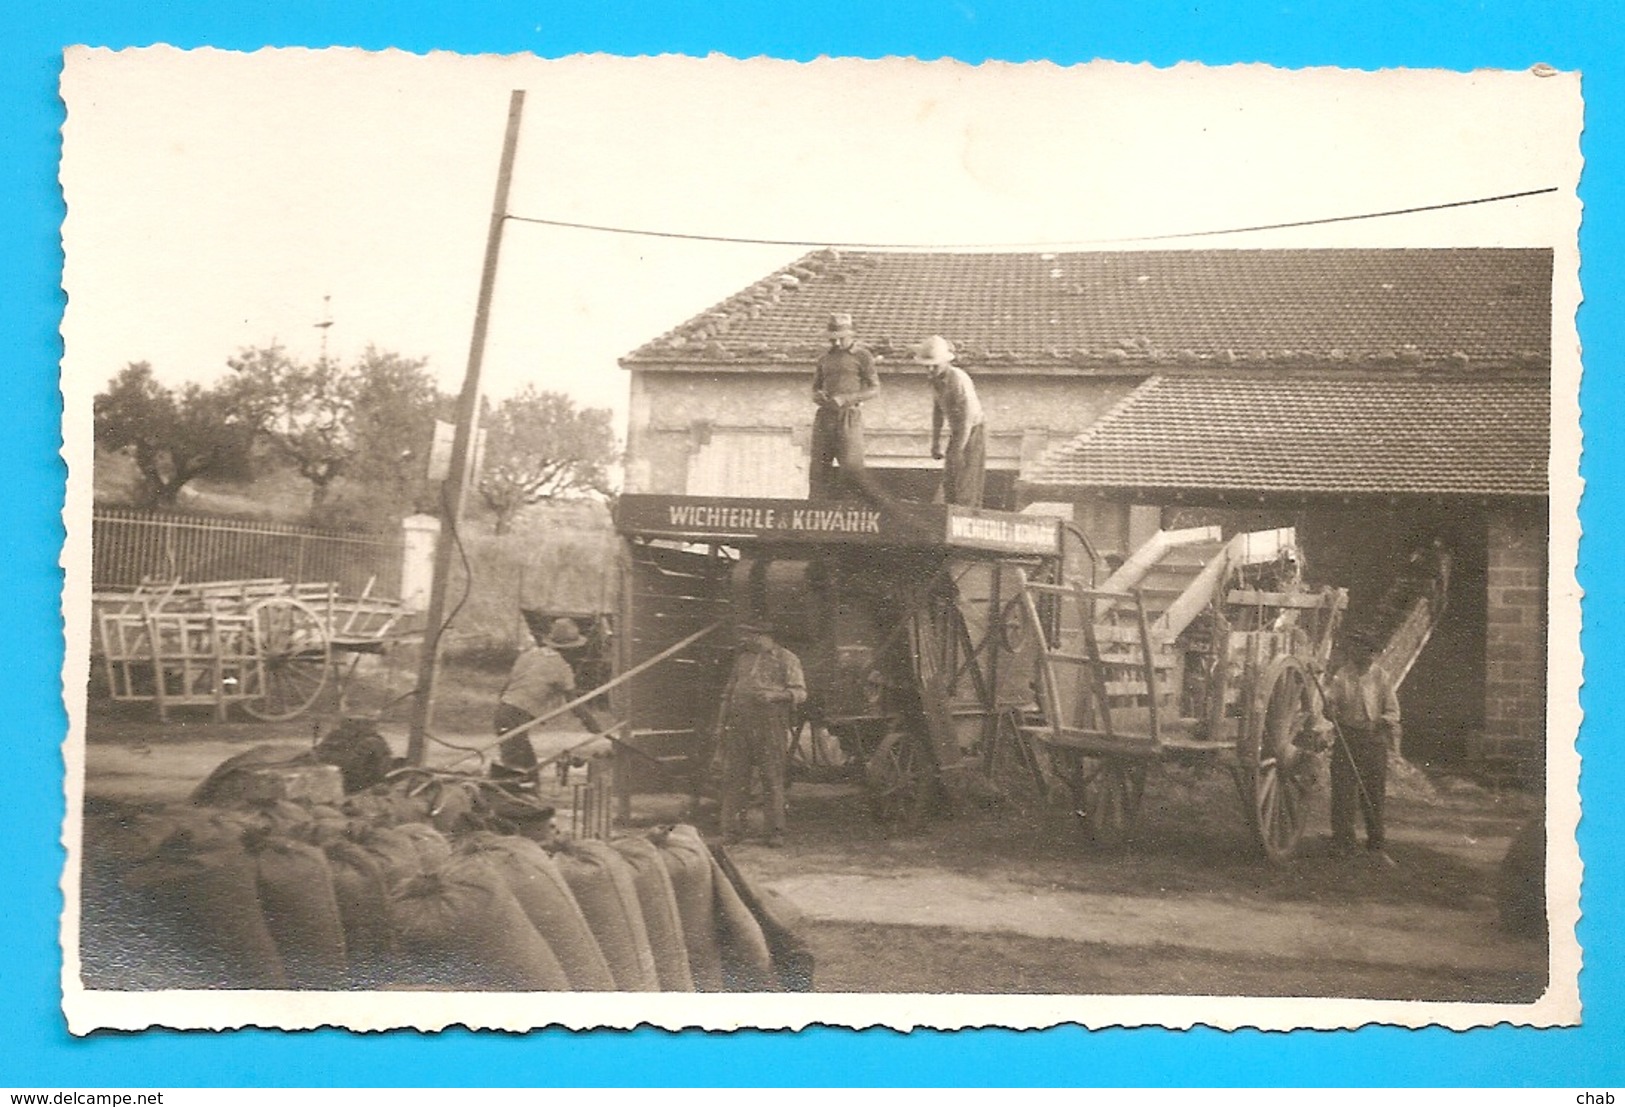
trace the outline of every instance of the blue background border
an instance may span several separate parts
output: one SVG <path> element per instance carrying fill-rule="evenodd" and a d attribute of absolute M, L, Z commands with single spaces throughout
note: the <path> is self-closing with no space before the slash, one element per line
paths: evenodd
<path fill-rule="evenodd" d="M 6 854 L 0 933 L 0 1085 L 45 1087 L 235 1085 L 817 1084 L 1609 1086 L 1625 1083 L 1620 962 L 1610 939 L 1620 933 L 1621 753 L 1612 743 L 1622 686 L 1610 683 L 1585 689 L 1583 854 L 1587 865 L 1581 937 L 1589 962 L 1581 980 L 1586 1024 L 1577 1030 L 1537 1032 L 1504 1027 L 1466 1033 L 1378 1028 L 1335 1033 L 1104 1031 L 917 1033 L 690 1034 L 386 1035 L 239 1033 L 68 1036 L 59 1010 L 57 929 L 61 759 L 59 556 L 64 470 L 59 460 L 60 195 L 55 185 L 62 109 L 56 93 L 61 49 L 75 43 L 121 47 L 160 43 L 248 50 L 267 45 L 397 47 L 412 51 L 764 55 L 803 60 L 826 54 L 991 60 L 1267 62 L 1283 66 L 1525 68 L 1539 61 L 1583 72 L 1587 107 L 1582 338 L 1586 353 L 1582 585 L 1587 591 L 1587 672 L 1606 672 L 1620 646 L 1616 622 L 1623 575 L 1608 571 L 1620 550 L 1620 452 L 1601 431 L 1617 408 L 1619 211 L 1621 32 L 1614 4 L 1529 0 L 1519 3 L 1029 3 L 599 3 L 575 8 L 514 0 L 398 0 L 337 6 L 315 0 L 138 2 L 36 4 L 0 15 L 1 266 L 0 347 L 10 354 L 0 385 L 9 448 L 0 464 L 10 510 L 0 575 L 6 631 L 0 638 L 0 703 L 5 704 Z"/>

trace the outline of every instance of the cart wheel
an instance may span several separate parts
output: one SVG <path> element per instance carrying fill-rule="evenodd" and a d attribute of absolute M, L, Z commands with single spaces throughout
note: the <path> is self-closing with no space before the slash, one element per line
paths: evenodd
<path fill-rule="evenodd" d="M 1148 766 L 1143 760 L 1117 757 L 1095 757 L 1079 754 L 1073 766 L 1072 787 L 1076 807 L 1074 812 L 1090 840 L 1101 846 L 1117 848 L 1126 842 L 1137 818 L 1148 773 Z"/>
<path fill-rule="evenodd" d="M 1281 863 L 1292 856 L 1306 824 L 1315 777 L 1314 730 L 1317 714 L 1313 679 L 1304 663 L 1293 656 L 1281 656 L 1270 665 L 1261 681 L 1251 732 L 1243 737 L 1238 759 L 1238 779 L 1252 829 L 1268 860 Z"/>
<path fill-rule="evenodd" d="M 327 681 L 330 664 L 330 644 L 327 625 L 310 607 L 292 597 L 274 597 L 259 601 L 249 608 L 251 645 L 257 663 L 249 668 L 247 695 L 242 704 L 250 715 L 263 720 L 276 721 L 292 718 L 307 710 L 318 698 Z"/>
<path fill-rule="evenodd" d="M 914 826 L 923 820 L 929 808 L 933 791 L 934 764 L 920 743 L 907 733 L 894 731 L 888 734 L 878 745 L 865 766 L 865 784 L 871 812 L 878 821 L 891 826 Z"/>

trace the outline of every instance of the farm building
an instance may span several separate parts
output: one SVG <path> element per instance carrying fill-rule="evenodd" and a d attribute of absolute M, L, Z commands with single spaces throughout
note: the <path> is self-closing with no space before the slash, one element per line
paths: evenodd
<path fill-rule="evenodd" d="M 931 395 L 909 347 L 931 333 L 949 337 L 976 381 L 987 416 L 988 506 L 1061 513 L 1077 521 L 1104 554 L 1126 555 L 1157 530 L 1211 523 L 1233 530 L 1296 526 L 1309 577 L 1350 587 L 1350 621 L 1375 621 L 1393 585 L 1419 557 L 1448 557 L 1447 608 L 1403 689 L 1409 757 L 1435 762 L 1535 760 L 1544 736 L 1552 257 L 1546 249 L 1412 249 L 1105 252 L 1052 254 L 812 253 L 628 354 L 620 363 L 631 373 L 628 492 L 805 498 L 812 417 L 810 381 L 830 313 L 849 312 L 881 371 L 882 393 L 865 407 L 868 464 L 885 487 L 902 497 L 930 499 L 941 471 L 929 455 Z"/>

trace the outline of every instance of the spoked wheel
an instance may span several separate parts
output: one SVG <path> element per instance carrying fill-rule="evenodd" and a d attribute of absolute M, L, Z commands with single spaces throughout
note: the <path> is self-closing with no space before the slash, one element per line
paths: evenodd
<path fill-rule="evenodd" d="M 1280 862 L 1292 857 L 1306 824 L 1316 774 L 1315 727 L 1318 717 L 1313 678 L 1304 663 L 1291 655 L 1278 658 L 1265 670 L 1259 689 L 1251 732 L 1242 737 L 1238 753 L 1238 781 L 1254 834 L 1269 861 Z"/>
<path fill-rule="evenodd" d="M 889 827 L 910 827 L 919 824 L 928 812 L 934 790 L 935 768 L 933 760 L 918 739 L 906 732 L 892 731 L 880 743 L 865 765 L 865 783 L 870 810 L 876 819 Z"/>
<path fill-rule="evenodd" d="M 811 717 L 802 720 L 791 732 L 787 761 L 787 779 L 817 783 L 838 781 L 850 778 L 851 768 L 844 748 L 836 735 L 820 727 Z"/>
<path fill-rule="evenodd" d="M 1148 772 L 1147 763 L 1141 759 L 1108 756 L 1096 757 L 1078 753 L 1072 768 L 1072 788 L 1076 815 L 1087 837 L 1096 844 L 1107 847 L 1121 846 L 1127 841 L 1138 815 Z"/>
<path fill-rule="evenodd" d="M 319 697 L 327 681 L 331 655 L 327 624 L 314 610 L 292 597 L 274 597 L 259 601 L 249 609 L 251 643 L 257 662 L 248 670 L 248 696 L 242 705 L 251 716 L 273 722 L 292 718 L 307 710 Z"/>

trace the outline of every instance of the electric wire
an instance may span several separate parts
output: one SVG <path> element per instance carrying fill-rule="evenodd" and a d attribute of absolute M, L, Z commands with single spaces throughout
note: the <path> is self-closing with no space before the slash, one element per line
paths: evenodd
<path fill-rule="evenodd" d="M 506 220 L 565 229 L 631 236 L 726 244 L 844 249 L 897 250 L 1031 250 L 1049 246 L 1081 246 L 1166 241 L 1297 228 L 1378 219 L 1515 200 L 1559 192 L 1555 186 L 1496 195 L 1372 212 L 1224 228 L 1121 237 L 1014 243 L 897 243 L 816 241 L 808 239 L 777 239 L 705 234 L 569 221 L 509 213 L 504 216 Z"/>

